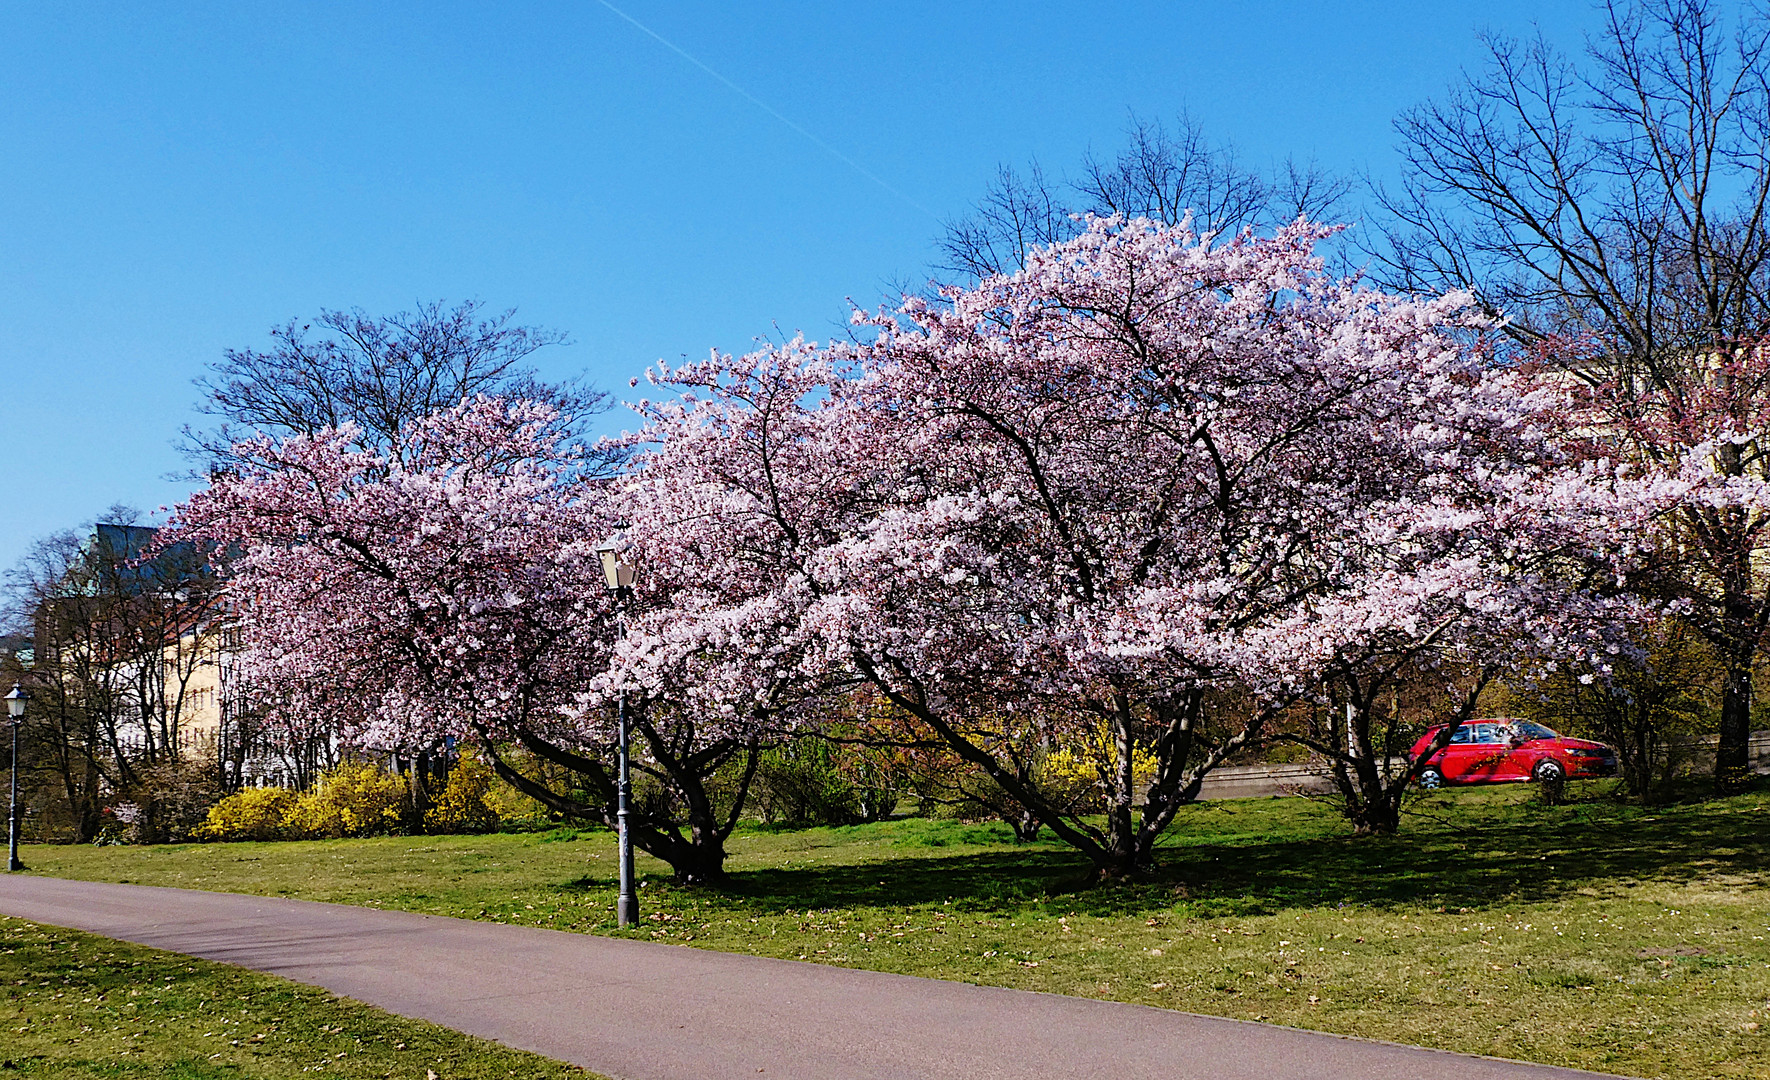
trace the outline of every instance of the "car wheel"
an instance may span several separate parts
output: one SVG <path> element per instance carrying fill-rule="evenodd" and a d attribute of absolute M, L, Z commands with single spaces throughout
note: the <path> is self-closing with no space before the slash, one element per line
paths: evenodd
<path fill-rule="evenodd" d="M 1428 767 L 1422 770 L 1417 779 L 1417 783 L 1420 788 L 1427 790 L 1436 790 L 1444 785 L 1444 777 L 1441 771 L 1436 767 Z"/>
<path fill-rule="evenodd" d="M 1539 762 L 1533 771 L 1533 778 L 1537 781 L 1543 783 L 1552 783 L 1565 779 L 1565 769 L 1556 761 L 1546 759 Z"/>

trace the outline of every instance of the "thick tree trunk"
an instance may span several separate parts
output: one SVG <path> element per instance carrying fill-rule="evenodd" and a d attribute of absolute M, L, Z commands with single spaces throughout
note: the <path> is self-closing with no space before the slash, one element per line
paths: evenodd
<path fill-rule="evenodd" d="M 722 842 L 729 831 L 722 828 L 703 777 L 692 769 L 680 768 L 671 772 L 673 784 L 688 807 L 688 839 L 686 855 L 669 859 L 676 883 L 684 885 L 716 885 L 725 880 L 724 862 L 727 856 Z"/>
<path fill-rule="evenodd" d="M 1113 876 L 1127 876 L 1136 872 L 1140 862 L 1138 835 L 1134 818 L 1134 737 L 1132 729 L 1130 705 L 1122 693 L 1115 696 L 1111 729 L 1113 738 L 1113 778 L 1107 810 L 1105 860 L 1101 872 Z"/>
<path fill-rule="evenodd" d="M 1709 627 L 1710 639 L 1717 647 L 1723 668 L 1718 739 L 1714 777 L 1716 787 L 1723 792 L 1735 790 L 1750 778 L 1749 741 L 1753 689 L 1752 670 L 1764 632 L 1763 605 L 1754 587 L 1757 579 L 1749 547 L 1737 543 L 1720 576 L 1722 588 L 1718 625 Z M 1741 476 L 1738 461 L 1739 448 L 1724 442 L 1718 450 L 1725 475 Z M 1720 518 L 1729 527 L 1723 535 L 1737 535 L 1741 524 L 1737 510 Z"/>
<path fill-rule="evenodd" d="M 714 833 L 702 833 L 697 831 L 692 834 L 689 842 L 683 845 L 682 850 L 669 858 L 675 883 L 686 886 L 715 886 L 723 884 L 728 879 L 724 866 L 727 854 L 723 846 L 723 838 Z"/>
<path fill-rule="evenodd" d="M 1399 824 L 1399 800 L 1385 796 L 1348 806 L 1346 812 L 1357 836 L 1387 836 L 1396 834 Z"/>
<path fill-rule="evenodd" d="M 726 881 L 724 842 L 740 817 L 755 776 L 760 747 L 754 740 L 741 747 L 712 748 L 682 759 L 671 755 L 656 731 L 639 716 L 635 718 L 635 730 L 648 742 L 680 805 L 686 808 L 686 834 L 680 822 L 658 817 L 635 806 L 629 824 L 634 847 L 670 865 L 676 884 L 714 887 Z M 605 763 L 550 743 L 524 731 L 519 739 L 530 752 L 576 773 L 600 802 L 584 802 L 562 795 L 513 769 L 481 728 L 480 745 L 497 775 L 521 792 L 569 818 L 599 822 L 612 829 L 617 827 L 615 784 Z M 733 753 L 747 754 L 745 769 L 722 819 L 705 783 Z"/>

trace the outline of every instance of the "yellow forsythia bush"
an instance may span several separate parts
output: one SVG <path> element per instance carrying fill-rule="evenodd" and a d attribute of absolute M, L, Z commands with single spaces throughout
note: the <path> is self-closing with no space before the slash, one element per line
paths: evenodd
<path fill-rule="evenodd" d="M 246 788 L 222 799 L 208 811 L 207 818 L 192 832 L 198 839 L 233 841 L 265 841 L 281 839 L 286 836 L 286 824 L 300 798 L 296 792 L 276 787 Z"/>
<path fill-rule="evenodd" d="M 474 756 L 463 754 L 450 770 L 446 782 L 435 796 L 424 822 L 426 833 L 441 834 L 490 831 L 498 826 L 500 816 L 487 797 L 497 781 L 491 767 Z"/>
<path fill-rule="evenodd" d="M 1096 797 L 1100 784 L 1100 763 L 1113 761 L 1115 753 L 1112 735 L 1105 723 L 1099 723 L 1094 729 L 1051 751 L 1041 763 L 1040 780 L 1046 786 L 1062 793 L 1060 798 L 1086 805 Z M 1134 785 L 1140 789 L 1152 782 L 1157 770 L 1157 763 L 1152 753 L 1144 746 L 1133 747 L 1132 758 Z"/>
<path fill-rule="evenodd" d="M 301 795 L 286 821 L 287 834 L 292 838 L 309 839 L 371 836 L 398 832 L 402 821 L 407 781 L 368 761 L 342 764 L 322 774 L 313 787 Z"/>
<path fill-rule="evenodd" d="M 394 834 L 404 830 L 409 802 L 407 779 L 369 762 L 347 763 L 322 773 L 311 790 L 302 793 L 276 787 L 244 789 L 219 801 L 194 833 L 198 839 L 222 841 L 323 839 Z M 491 831 L 503 821 L 543 820 L 543 807 L 498 781 L 491 767 L 475 755 L 464 754 L 450 771 L 447 779 L 436 792 L 423 824 L 426 832 L 436 834 Z"/>
<path fill-rule="evenodd" d="M 556 817 L 542 804 L 521 792 L 508 783 L 499 782 L 487 793 L 486 802 L 491 811 L 495 814 L 501 827 L 546 827 L 557 823 Z"/>
<path fill-rule="evenodd" d="M 367 762 L 343 764 L 322 774 L 312 789 L 301 793 L 274 787 L 244 789 L 219 801 L 194 833 L 199 839 L 229 841 L 357 837 L 396 832 L 401 824 L 406 789 L 404 779 Z"/>

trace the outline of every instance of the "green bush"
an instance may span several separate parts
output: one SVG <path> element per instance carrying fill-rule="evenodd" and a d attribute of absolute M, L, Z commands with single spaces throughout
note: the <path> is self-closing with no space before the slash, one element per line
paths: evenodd
<path fill-rule="evenodd" d="M 878 820 L 889 815 L 899 801 L 890 776 L 866 749 L 809 737 L 762 752 L 752 793 L 754 811 L 765 823 L 792 826 L 854 824 Z"/>

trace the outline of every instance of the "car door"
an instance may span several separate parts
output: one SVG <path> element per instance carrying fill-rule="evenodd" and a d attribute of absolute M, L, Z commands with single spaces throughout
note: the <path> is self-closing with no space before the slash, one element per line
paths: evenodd
<path fill-rule="evenodd" d="M 1505 725 L 1490 723 L 1472 724 L 1473 732 L 1470 745 L 1470 763 L 1463 776 L 1463 781 L 1474 783 L 1489 782 L 1503 778 L 1511 750 Z"/>
<path fill-rule="evenodd" d="M 1493 780 L 1524 780 L 1530 778 L 1532 768 L 1538 755 L 1534 745 L 1526 739 L 1524 732 L 1514 723 L 1498 725 L 1498 736 L 1506 744 L 1507 752 L 1495 771 Z"/>
<path fill-rule="evenodd" d="M 1450 742 L 1443 751 L 1438 764 L 1447 781 L 1462 781 L 1475 760 L 1475 747 L 1473 741 L 1475 725 L 1464 724 L 1455 731 Z"/>

